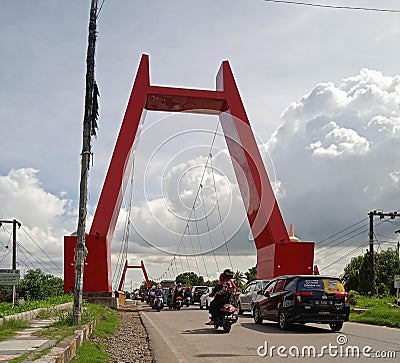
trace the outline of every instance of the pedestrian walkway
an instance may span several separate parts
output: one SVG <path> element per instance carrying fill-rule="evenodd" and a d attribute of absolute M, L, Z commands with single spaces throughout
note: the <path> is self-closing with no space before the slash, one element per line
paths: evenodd
<path fill-rule="evenodd" d="M 34 333 L 45 327 L 46 327 L 55 322 L 54 319 L 33 319 L 29 321 L 30 327 L 17 332 L 13 337 L 0 342 L 0 362 L 7 362 L 24 354 L 29 352 L 38 351 L 55 345 L 55 341 L 35 336 Z"/>

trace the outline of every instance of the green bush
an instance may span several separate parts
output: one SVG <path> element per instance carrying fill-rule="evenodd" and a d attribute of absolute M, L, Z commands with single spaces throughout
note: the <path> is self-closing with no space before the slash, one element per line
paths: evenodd
<path fill-rule="evenodd" d="M 351 306 L 357 306 L 360 300 L 360 295 L 357 291 L 351 290 L 349 292 L 349 302 Z"/>
<path fill-rule="evenodd" d="M 18 297 L 22 298 L 28 301 L 31 300 L 43 300 L 48 298 L 52 296 L 59 296 L 64 294 L 63 287 L 64 283 L 62 279 L 49 274 L 47 275 L 43 273 L 39 268 L 35 270 L 30 270 L 26 273 L 21 281 L 17 287 L 17 291 Z"/>

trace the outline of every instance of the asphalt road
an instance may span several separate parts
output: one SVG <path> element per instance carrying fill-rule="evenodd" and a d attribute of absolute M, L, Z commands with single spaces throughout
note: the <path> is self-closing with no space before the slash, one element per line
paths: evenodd
<path fill-rule="evenodd" d="M 198 304 L 188 307 L 184 307 L 179 311 L 165 309 L 158 313 L 144 304 L 141 313 L 143 322 L 149 334 L 151 345 L 155 354 L 156 361 L 161 363 L 188 362 L 281 362 L 289 363 L 306 362 L 400 362 L 400 329 L 389 328 L 353 323 L 345 323 L 341 332 L 331 332 L 328 325 L 314 325 L 295 326 L 292 331 L 281 331 L 276 323 L 270 322 L 265 322 L 261 325 L 255 324 L 250 314 L 241 315 L 238 322 L 232 328 L 230 333 L 226 334 L 221 328 L 217 330 L 204 324 L 208 319 L 208 311 L 199 309 Z"/>

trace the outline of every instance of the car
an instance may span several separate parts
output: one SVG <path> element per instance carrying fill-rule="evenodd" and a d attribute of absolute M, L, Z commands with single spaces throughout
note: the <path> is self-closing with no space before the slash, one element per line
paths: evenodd
<path fill-rule="evenodd" d="M 209 308 L 210 304 L 213 299 L 214 298 L 209 296 L 212 291 L 213 288 L 211 287 L 207 287 L 206 291 L 205 289 L 204 291 L 200 298 L 200 302 L 199 303 L 200 309 L 206 308 L 207 309 Z"/>
<path fill-rule="evenodd" d="M 261 324 L 264 319 L 278 322 L 279 326 L 282 330 L 289 330 L 293 324 L 298 323 L 300 324 L 311 323 L 329 324 L 332 331 L 337 331 L 341 330 L 343 323 L 349 319 L 350 308 L 348 296 L 340 279 L 336 277 L 317 275 L 291 275 L 289 276 L 282 276 L 274 278 L 263 290 L 258 293 L 253 305 L 253 316 L 255 323 Z"/>
<path fill-rule="evenodd" d="M 237 303 L 238 311 L 238 312 L 241 316 L 245 311 L 251 312 L 253 307 L 253 301 L 256 296 L 257 296 L 257 292 L 263 289 L 270 281 L 271 280 L 254 280 L 249 283 L 246 287 L 239 295 Z"/>
<path fill-rule="evenodd" d="M 208 286 L 193 286 L 192 291 L 192 304 L 201 302 L 200 301 L 200 298 L 204 292 L 205 291 L 208 289 Z"/>

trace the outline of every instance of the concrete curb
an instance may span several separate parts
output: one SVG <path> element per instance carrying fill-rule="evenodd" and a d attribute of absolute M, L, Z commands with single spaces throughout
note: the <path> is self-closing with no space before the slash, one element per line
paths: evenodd
<path fill-rule="evenodd" d="M 76 353 L 83 342 L 89 339 L 97 322 L 93 321 L 80 329 L 75 331 L 74 335 L 65 339 L 60 343 L 56 346 L 51 349 L 49 353 L 34 361 L 34 362 L 39 363 L 67 363 L 76 357 Z M 28 360 L 23 363 L 33 362 Z"/>
<path fill-rule="evenodd" d="M 30 320 L 34 318 L 42 311 L 46 311 L 50 307 L 43 307 L 45 308 L 40 308 L 20 313 L 3 317 L 4 318 L 0 318 L 0 325 L 3 324 L 3 321 L 14 320 L 19 320 L 17 319 L 24 320 Z M 52 308 L 61 309 L 59 310 L 70 308 L 73 306 L 73 302 L 69 302 L 51 307 Z"/>

